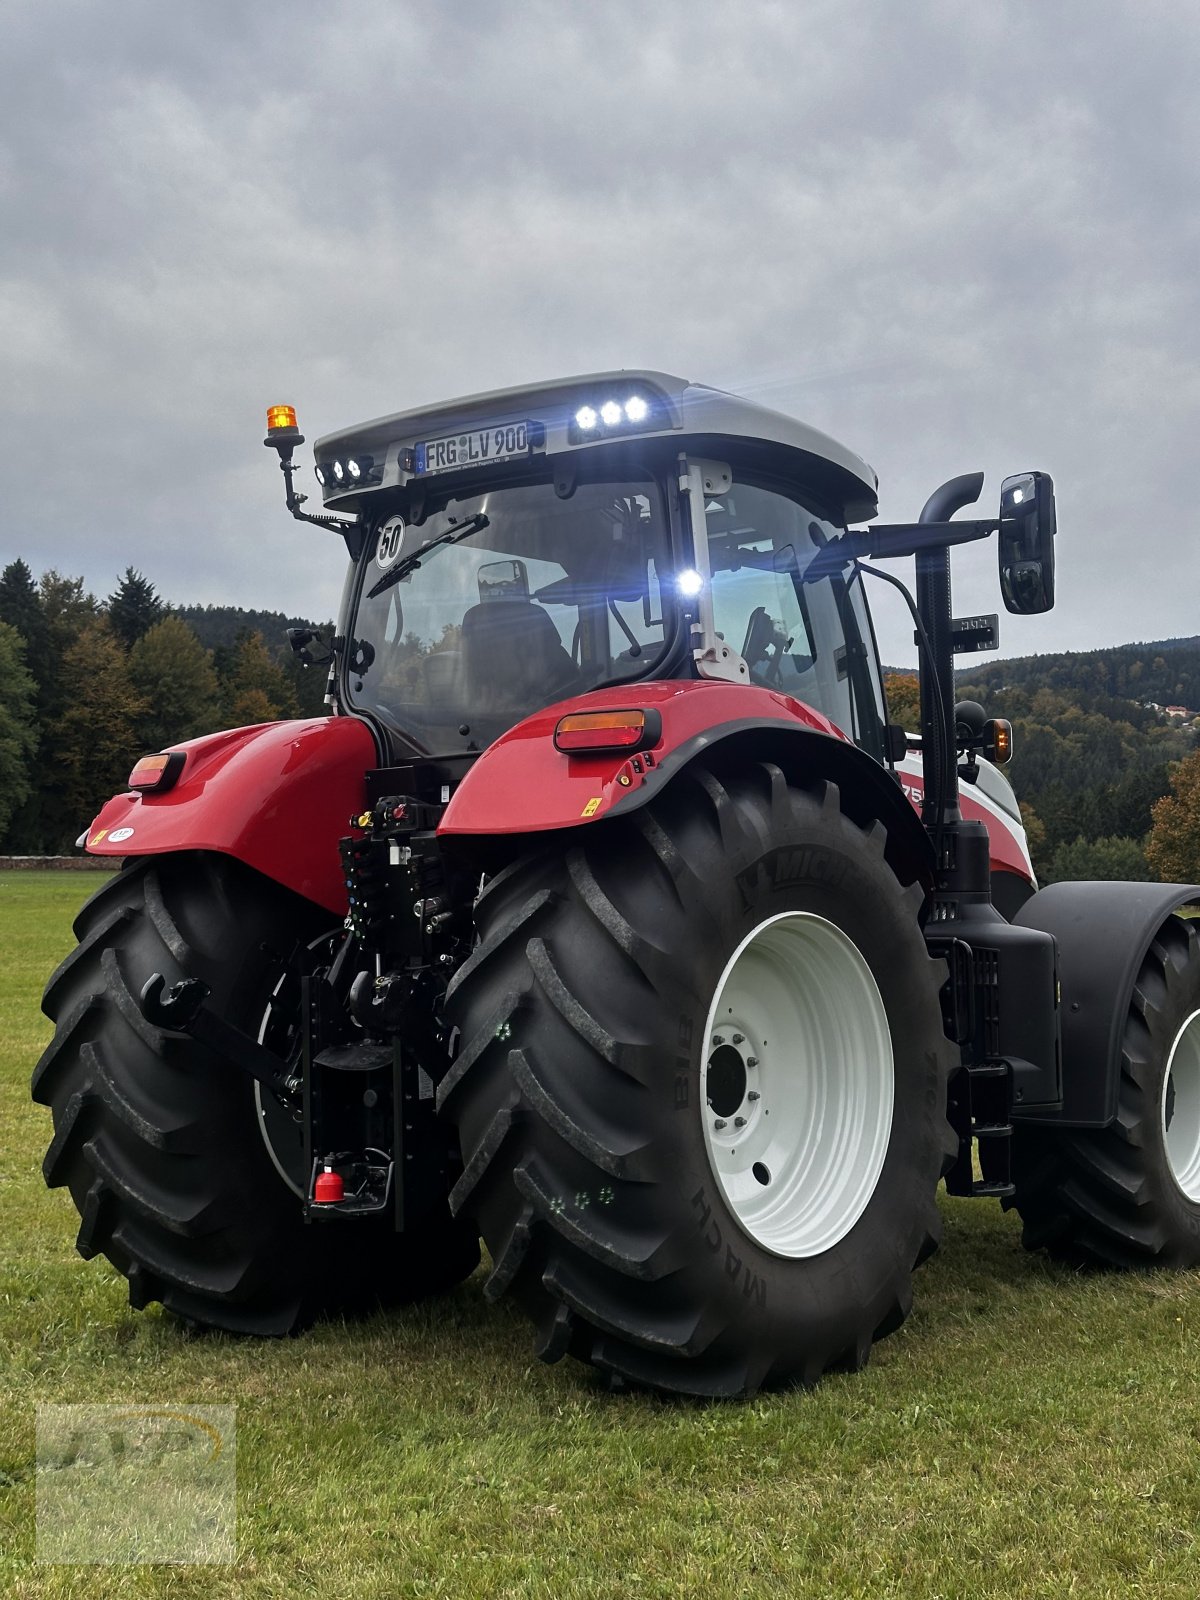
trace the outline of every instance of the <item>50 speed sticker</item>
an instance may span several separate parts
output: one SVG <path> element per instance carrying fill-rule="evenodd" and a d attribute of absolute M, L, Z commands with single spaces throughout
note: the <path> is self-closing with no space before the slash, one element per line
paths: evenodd
<path fill-rule="evenodd" d="M 375 556 L 377 566 L 381 569 L 387 569 L 397 560 L 401 551 L 406 525 L 403 517 L 395 514 L 385 522 L 379 533 Z"/>

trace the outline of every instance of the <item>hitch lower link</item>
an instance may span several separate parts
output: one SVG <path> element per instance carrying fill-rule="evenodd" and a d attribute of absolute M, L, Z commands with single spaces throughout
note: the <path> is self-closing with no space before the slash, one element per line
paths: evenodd
<path fill-rule="evenodd" d="M 212 991 L 201 979 L 185 978 L 166 988 L 166 981 L 162 974 L 154 972 L 140 991 L 140 1008 L 145 1019 L 153 1025 L 186 1034 L 259 1082 L 276 1091 L 294 1092 L 300 1088 L 300 1079 L 282 1059 L 204 1006 Z"/>

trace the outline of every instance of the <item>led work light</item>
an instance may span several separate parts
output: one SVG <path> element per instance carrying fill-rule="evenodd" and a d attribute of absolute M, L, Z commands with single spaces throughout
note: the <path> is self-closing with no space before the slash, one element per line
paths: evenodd
<path fill-rule="evenodd" d="M 324 488 L 333 480 L 338 486 L 346 486 L 350 483 L 368 485 L 379 482 L 380 475 L 376 470 L 373 456 L 360 456 L 314 466 L 314 474 L 318 483 Z"/>
<path fill-rule="evenodd" d="M 569 427 L 569 436 L 574 443 L 644 425 L 652 419 L 651 405 L 643 395 L 635 393 L 622 398 L 616 395 L 608 396 L 593 403 L 582 404 L 574 414 Z"/>

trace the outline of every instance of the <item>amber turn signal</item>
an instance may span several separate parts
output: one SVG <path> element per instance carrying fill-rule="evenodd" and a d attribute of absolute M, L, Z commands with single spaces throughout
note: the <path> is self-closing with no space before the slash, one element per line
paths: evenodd
<path fill-rule="evenodd" d="M 992 719 L 985 725 L 984 734 L 983 752 L 990 761 L 997 765 L 1005 765 L 1011 760 L 1013 752 L 1013 733 L 1011 723 L 1004 719 Z"/>
<path fill-rule="evenodd" d="M 267 425 L 268 433 L 281 429 L 296 429 L 298 425 L 295 407 L 288 405 L 275 405 L 267 408 Z"/>
<path fill-rule="evenodd" d="M 661 716 L 656 710 L 619 709 L 571 713 L 561 718 L 555 728 L 554 741 L 556 748 L 563 753 L 583 753 L 609 751 L 636 751 L 657 743 L 661 735 Z"/>
<path fill-rule="evenodd" d="M 185 752 L 175 751 L 141 757 L 135 765 L 128 779 L 129 787 L 144 792 L 162 792 L 173 786 L 182 771 L 186 758 Z"/>

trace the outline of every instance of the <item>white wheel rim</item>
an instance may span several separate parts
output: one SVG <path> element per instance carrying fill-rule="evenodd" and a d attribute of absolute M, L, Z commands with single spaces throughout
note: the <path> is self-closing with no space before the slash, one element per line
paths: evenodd
<path fill-rule="evenodd" d="M 889 1145 L 894 1101 L 894 1063 L 886 1010 L 871 971 L 855 943 L 838 926 L 812 913 L 790 912 L 767 918 L 741 941 L 723 971 L 708 1016 L 699 1102 L 711 1169 L 740 1228 L 768 1253 L 792 1259 L 813 1257 L 835 1246 L 857 1223 L 877 1186 Z"/>
<path fill-rule="evenodd" d="M 1167 1161 L 1175 1182 L 1189 1200 L 1200 1203 L 1200 1009 L 1188 1017 L 1177 1034 L 1170 1053 L 1164 1082 L 1161 1113 Z"/>

